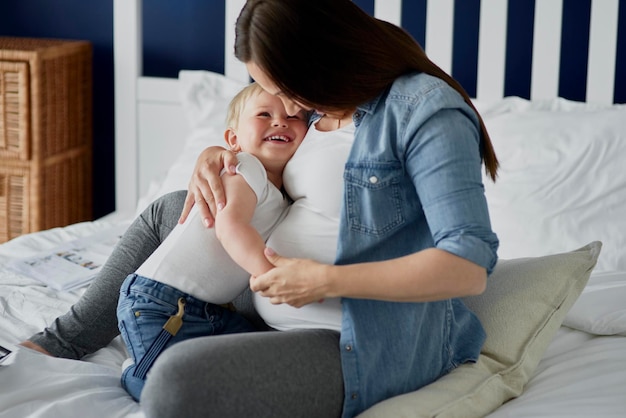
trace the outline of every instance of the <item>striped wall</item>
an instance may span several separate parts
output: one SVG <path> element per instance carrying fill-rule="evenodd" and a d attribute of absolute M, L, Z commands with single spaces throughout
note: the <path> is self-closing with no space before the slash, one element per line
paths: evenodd
<path fill-rule="evenodd" d="M 616 74 L 626 74 L 626 0 L 353 0 L 365 11 L 380 18 L 403 26 L 423 45 L 431 58 L 462 83 L 471 96 L 481 99 L 488 99 L 511 95 L 539 99 L 556 95 L 573 100 L 609 103 L 626 103 L 626 77 L 618 81 Z M 246 69 L 230 54 L 234 39 L 233 25 L 244 0 L 212 1 L 191 1 L 151 0 L 144 2 L 144 65 L 146 75 L 175 76 L 179 68 L 207 68 L 240 79 L 247 78 Z M 169 44 L 173 55 L 180 55 L 180 62 L 169 58 L 165 63 L 160 57 Z"/>

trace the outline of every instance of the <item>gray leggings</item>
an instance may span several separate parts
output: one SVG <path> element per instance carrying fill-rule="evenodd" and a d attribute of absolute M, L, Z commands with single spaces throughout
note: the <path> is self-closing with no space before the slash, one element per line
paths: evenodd
<path fill-rule="evenodd" d="M 148 417 L 193 417 L 197 416 L 234 417 L 340 417 L 344 396 L 339 347 L 339 336 L 337 332 L 326 330 L 297 330 L 284 332 L 270 331 L 255 312 L 248 291 L 234 301 L 238 310 L 259 328 L 259 332 L 198 338 L 179 343 L 167 350 L 159 357 L 149 375 L 142 396 L 142 407 Z M 116 309 L 120 286 L 127 275 L 135 271 L 173 229 L 181 212 L 186 193 L 182 191 L 169 194 L 152 203 L 132 224 L 122 238 L 96 279 L 68 312 L 54 321 L 52 325 L 29 339 L 56 356 L 78 359 L 105 346 L 118 335 Z"/>

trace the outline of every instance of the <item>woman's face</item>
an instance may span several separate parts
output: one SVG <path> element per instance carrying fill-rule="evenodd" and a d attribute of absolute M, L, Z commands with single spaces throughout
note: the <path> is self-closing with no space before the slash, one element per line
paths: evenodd
<path fill-rule="evenodd" d="M 286 110 L 289 115 L 295 115 L 302 110 L 309 111 L 310 109 L 300 104 L 288 97 L 282 92 L 265 72 L 253 62 L 247 62 L 246 66 L 250 76 L 268 93 L 277 97 L 281 100 Z"/>

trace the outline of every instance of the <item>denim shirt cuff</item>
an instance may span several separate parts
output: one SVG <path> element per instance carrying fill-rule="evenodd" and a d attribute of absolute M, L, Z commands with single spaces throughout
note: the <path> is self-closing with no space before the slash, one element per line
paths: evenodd
<path fill-rule="evenodd" d="M 446 251 L 475 263 L 485 268 L 488 275 L 492 273 L 497 261 L 497 251 L 498 243 L 497 239 L 491 243 L 471 235 L 462 235 L 451 238 L 444 239 L 437 244 L 437 248 Z"/>

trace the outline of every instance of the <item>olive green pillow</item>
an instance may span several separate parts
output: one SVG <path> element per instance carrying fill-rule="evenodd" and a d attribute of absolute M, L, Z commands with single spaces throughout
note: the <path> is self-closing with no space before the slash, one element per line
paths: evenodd
<path fill-rule="evenodd" d="M 506 260 L 500 260 L 489 278 L 486 291 L 480 296 L 464 298 L 465 302 L 481 319 L 487 334 L 487 339 L 477 362 L 462 365 L 437 381 L 419 390 L 383 401 L 361 414 L 360 418 L 415 417 L 484 417 L 505 402 L 520 395 L 569 310 L 584 288 L 596 263 L 602 244 L 596 241 L 575 251 L 541 257 Z"/>

